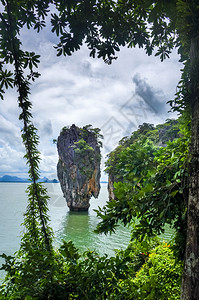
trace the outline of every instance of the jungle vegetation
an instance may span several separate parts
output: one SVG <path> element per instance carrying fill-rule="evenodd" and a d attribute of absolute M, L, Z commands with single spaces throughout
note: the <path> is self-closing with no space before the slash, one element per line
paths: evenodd
<path fill-rule="evenodd" d="M 169 222 L 174 225 L 178 232 L 183 228 L 186 234 L 184 246 L 184 261 L 181 292 L 181 300 L 199 299 L 199 245 L 198 241 L 199 225 L 198 191 L 199 187 L 199 145 L 198 141 L 199 127 L 199 33 L 199 0 L 137 0 L 131 1 L 91 0 L 87 1 L 69 0 L 32 0 L 1 0 L 0 25 L 0 97 L 4 100 L 6 88 L 16 88 L 18 95 L 18 104 L 21 110 L 19 118 L 23 123 L 22 136 L 26 151 L 25 158 L 29 167 L 29 175 L 32 183 L 27 190 L 29 202 L 25 216 L 24 223 L 26 230 L 22 238 L 19 252 L 13 257 L 3 255 L 6 261 L 3 267 L 7 272 L 6 280 L 0 290 L 1 299 L 92 299 L 93 295 L 100 295 L 101 299 L 119 299 L 120 296 L 127 299 L 131 295 L 131 299 L 154 299 L 154 295 L 158 295 L 158 299 L 178 299 L 174 292 L 170 296 L 169 291 L 164 289 L 166 285 L 162 279 L 163 286 L 156 292 L 150 286 L 156 283 L 154 274 L 168 265 L 164 262 L 157 266 L 155 262 L 167 252 L 172 260 L 170 247 L 156 245 L 153 249 L 140 274 L 135 281 L 128 276 L 128 265 L 121 262 L 119 254 L 113 259 L 100 258 L 92 253 L 87 253 L 87 259 L 81 260 L 77 251 L 71 243 L 64 243 L 58 253 L 52 247 L 53 234 L 48 222 L 47 193 L 42 184 L 38 183 L 40 154 L 37 149 L 39 141 L 37 130 L 33 124 L 31 110 L 32 104 L 29 98 L 31 91 L 31 81 L 35 81 L 40 74 L 36 71 L 40 58 L 36 53 L 23 50 L 20 38 L 21 28 L 34 28 L 39 34 L 53 5 L 57 11 L 51 15 L 52 31 L 61 39 L 56 47 L 58 55 L 70 55 L 85 43 L 90 50 L 90 56 L 101 58 L 109 64 L 114 61 L 121 46 L 144 48 L 147 54 L 159 56 L 162 61 L 168 57 L 174 47 L 178 49 L 179 59 L 185 64 L 175 100 L 170 102 L 173 110 L 179 112 L 185 131 L 178 141 L 169 142 L 165 148 L 153 149 L 154 144 L 149 141 L 136 141 L 136 150 L 133 144 L 125 149 L 119 160 L 123 167 L 124 181 L 116 184 L 117 196 L 124 208 L 122 214 L 118 213 L 116 203 L 111 220 L 109 211 L 102 220 L 104 228 L 110 230 L 114 228 L 115 220 L 120 219 L 128 223 L 134 213 L 130 201 L 134 204 L 137 218 L 140 218 L 139 208 L 144 215 L 136 226 L 134 236 L 138 240 L 162 230 L 164 222 Z M 125 160 L 134 152 L 142 157 L 143 170 L 137 169 L 133 171 Z M 76 286 L 74 281 L 77 277 L 77 272 L 83 272 L 79 278 L 85 284 Z M 170 278 L 179 276 L 179 267 L 171 274 L 166 271 Z M 150 209 L 146 209 L 145 201 L 149 201 Z M 131 257 L 125 253 L 122 257 L 127 260 Z M 163 210 L 160 210 L 160 200 L 164 203 Z M 172 287 L 173 291 L 179 292 L 178 287 Z M 150 156 L 155 149 L 155 156 Z M 150 275 L 151 281 L 146 275 Z M 168 280 L 168 286 L 172 282 Z"/>

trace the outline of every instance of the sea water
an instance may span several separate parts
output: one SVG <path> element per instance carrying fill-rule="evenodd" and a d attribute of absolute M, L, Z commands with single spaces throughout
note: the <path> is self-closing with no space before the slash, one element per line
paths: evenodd
<path fill-rule="evenodd" d="M 50 224 L 53 230 L 55 238 L 54 243 L 55 247 L 59 247 L 63 239 L 67 241 L 72 240 L 75 246 L 82 252 L 88 249 L 91 250 L 95 250 L 101 255 L 107 253 L 109 256 L 114 255 L 114 249 L 123 249 L 129 244 L 131 228 L 120 225 L 116 231 L 116 233 L 108 234 L 109 235 L 93 233 L 99 221 L 94 210 L 105 205 L 108 200 L 107 183 L 101 183 L 101 190 L 98 199 L 91 198 L 89 212 L 70 212 L 67 206 L 60 187 L 60 183 L 44 183 L 50 197 L 48 205 L 49 208 Z M 19 249 L 20 243 L 20 239 L 24 229 L 22 225 L 24 213 L 28 202 L 28 198 L 26 193 L 27 183 L 6 183 L 0 182 L 0 254 L 5 253 L 8 255 L 12 255 Z M 165 239 L 167 239 L 171 236 L 172 230 L 166 230 Z M 0 266 L 3 261 L 0 257 Z M 2 277 L 2 273 L 0 273 L 0 277 Z"/>

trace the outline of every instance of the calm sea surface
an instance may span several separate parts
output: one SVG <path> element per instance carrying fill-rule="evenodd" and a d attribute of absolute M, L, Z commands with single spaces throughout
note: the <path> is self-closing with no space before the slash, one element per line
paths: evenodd
<path fill-rule="evenodd" d="M 72 240 L 76 247 L 80 249 L 81 253 L 87 249 L 96 250 L 101 255 L 105 253 L 112 256 L 114 253 L 114 249 L 124 248 L 127 246 L 130 239 L 130 228 L 121 226 L 117 229 L 116 233 L 106 236 L 103 234 L 97 235 L 93 231 L 99 221 L 94 211 L 98 206 L 103 207 L 108 199 L 107 185 L 103 183 L 101 185 L 101 190 L 98 199 L 91 198 L 89 212 L 83 212 L 79 213 L 75 212 L 70 212 L 62 195 L 59 183 L 49 183 L 44 185 L 47 187 L 50 198 L 49 205 L 49 211 L 51 222 L 55 237 L 55 246 L 59 246 L 62 240 Z M 27 201 L 26 189 L 29 184 L 23 183 L 0 183 L 0 254 L 5 253 L 11 255 L 19 249 L 20 241 L 20 236 L 23 231 L 23 226 L 20 225 L 23 221 L 23 213 L 26 211 Z M 167 239 L 171 236 L 171 231 L 167 229 L 164 238 Z M 3 263 L 2 259 L 0 257 L 0 265 Z M 2 277 L 2 273 L 0 273 L 0 278 Z"/>

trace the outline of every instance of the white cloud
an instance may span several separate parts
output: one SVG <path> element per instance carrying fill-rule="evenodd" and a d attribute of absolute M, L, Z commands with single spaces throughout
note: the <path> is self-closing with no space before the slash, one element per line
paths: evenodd
<path fill-rule="evenodd" d="M 12 120 L 10 120 L 6 119 L 3 115 L 0 114 L 0 122 L 1 126 L 0 129 L 1 134 L 0 141 L 0 145 L 1 147 L 6 144 L 10 144 L 9 145 L 17 150 L 21 151 L 23 147 L 21 140 L 21 131 L 19 127 L 13 123 L 12 124 Z"/>
<path fill-rule="evenodd" d="M 18 173 L 26 173 L 27 171 L 27 167 L 25 162 L 23 159 L 24 153 L 23 151 L 19 151 L 11 147 L 9 144 L 5 143 L 4 143 L 3 147 L 0 147 L 0 155 L 1 167 L 0 171 L 1 175 L 5 174 Z"/>
<path fill-rule="evenodd" d="M 30 98 L 33 103 L 33 115 L 40 139 L 39 147 L 42 159 L 41 166 L 41 171 L 47 173 L 56 172 L 57 154 L 56 146 L 52 144 L 52 140 L 58 136 L 61 128 L 74 123 L 79 126 L 91 124 L 95 127 L 103 127 L 109 120 L 116 121 L 117 125 L 112 125 L 120 129 L 120 122 L 124 129 L 120 131 L 121 136 L 117 135 L 119 140 L 123 134 L 130 134 L 140 123 L 145 122 L 157 124 L 164 121 L 168 116 L 166 112 L 170 108 L 164 103 L 174 97 L 176 86 L 180 78 L 180 66 L 177 55 L 173 53 L 170 59 L 162 63 L 157 57 L 148 57 L 142 49 L 132 49 L 122 48 L 118 54 L 119 58 L 109 66 L 99 59 L 89 59 L 89 53 L 85 46 L 71 57 L 56 57 L 56 52 L 53 48 L 52 37 L 44 31 L 42 36 L 24 31 L 22 35 L 24 47 L 41 53 L 41 63 L 39 69 L 41 76 L 32 87 L 32 93 Z M 21 171 L 24 166 L 22 146 L 20 141 L 20 128 L 23 124 L 17 118 L 19 111 L 17 104 L 17 95 L 12 91 L 7 97 L 6 103 L 1 104 L 1 144 L 12 158 L 5 158 L 5 152 L 0 148 L 0 159 L 1 171 L 14 170 Z M 138 73 L 143 83 L 151 89 L 154 103 L 159 105 L 158 112 L 154 112 L 136 93 L 136 87 L 133 78 Z M 114 143 L 110 144 L 110 149 L 118 143 L 116 137 Z M 5 147 L 3 140 L 7 143 Z"/>

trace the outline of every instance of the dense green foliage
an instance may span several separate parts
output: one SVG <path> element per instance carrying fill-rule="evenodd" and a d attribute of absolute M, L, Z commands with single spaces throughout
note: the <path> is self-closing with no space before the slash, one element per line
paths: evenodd
<path fill-rule="evenodd" d="M 21 46 L 21 42 L 19 39 L 19 32 L 25 22 L 21 18 L 20 12 L 25 17 L 25 11 L 19 11 L 19 2 L 2 2 L 5 8 L 4 13 L 0 13 L 0 57 L 1 61 L 0 66 L 1 76 L 0 95 L 3 99 L 4 88 L 13 87 L 17 87 L 18 97 L 18 104 L 21 111 L 19 119 L 23 121 L 22 138 L 26 151 L 25 158 L 29 167 L 29 175 L 31 183 L 27 190 L 29 202 L 27 208 L 23 224 L 25 228 L 21 241 L 20 249 L 13 261 L 15 263 L 19 256 L 20 260 L 17 264 L 16 268 L 22 283 L 26 286 L 31 284 L 33 277 L 38 278 L 46 278 L 50 282 L 52 277 L 51 268 L 53 257 L 53 253 L 52 240 L 53 236 L 52 231 L 48 224 L 49 220 L 47 202 L 49 198 L 46 190 L 41 184 L 37 182 L 40 176 L 39 169 L 40 155 L 37 149 L 39 138 L 37 134 L 37 130 L 34 126 L 31 119 L 32 117 L 31 112 L 32 104 L 29 100 L 30 88 L 30 82 L 40 75 L 34 71 L 39 61 L 39 56 L 32 52 L 22 51 Z M 11 278 L 15 273 L 10 265 L 11 258 L 3 255 L 8 263 L 5 268 Z M 11 65 L 13 65 L 13 72 L 6 70 Z M 30 71 L 26 73 L 25 69 Z"/>
<path fill-rule="evenodd" d="M 139 149 L 139 143 L 148 143 L 154 146 L 150 149 L 152 157 L 153 152 L 158 148 L 157 144 L 165 145 L 168 140 L 172 141 L 179 136 L 179 122 L 176 120 L 167 120 L 167 123 L 157 125 L 155 128 L 153 124 L 144 123 L 140 125 L 137 131 L 134 131 L 130 137 L 125 137 L 120 140 L 118 146 L 107 156 L 106 167 L 106 172 L 109 174 L 114 175 L 116 180 L 122 180 L 124 174 L 123 169 L 120 168 L 119 160 L 124 150 L 129 152 L 129 148 L 137 144 Z M 125 153 L 124 156 L 125 159 Z"/>
<path fill-rule="evenodd" d="M 106 232 L 114 230 L 119 220 L 122 220 L 125 225 L 128 225 L 132 220 L 133 224 L 133 237 L 144 239 L 159 234 L 164 231 L 165 224 L 168 224 L 176 230 L 176 238 L 178 253 L 183 258 L 186 237 L 185 230 L 186 226 L 187 188 L 187 166 L 189 139 L 187 134 L 183 125 L 184 134 L 178 130 L 180 123 L 169 119 L 165 124 L 156 126 L 144 124 L 129 138 L 121 141 L 119 146 L 112 152 L 108 156 L 106 171 L 114 182 L 114 193 L 116 197 L 109 202 L 104 208 L 98 210 L 98 215 L 102 220 L 98 225 L 98 232 Z M 162 147 L 162 142 L 168 140 Z"/>
<path fill-rule="evenodd" d="M 169 245 L 165 243 L 165 244 L 158 246 L 152 250 L 147 261 L 137 273 L 135 278 L 132 281 L 132 291 L 134 291 L 134 298 L 138 300 L 142 300 L 144 299 L 149 300 L 162 299 L 175 300 L 179 299 L 181 282 L 182 264 L 176 262 L 175 257 L 172 252 Z"/>
<path fill-rule="evenodd" d="M 92 147 L 89 146 L 83 138 L 82 137 L 79 141 L 74 143 L 74 146 L 71 146 L 74 148 L 74 152 L 77 154 L 79 154 L 83 155 L 88 151 L 90 153 L 94 151 Z"/>
<path fill-rule="evenodd" d="M 167 244 L 161 243 L 157 238 L 147 243 L 140 243 L 136 241 L 129 244 L 128 249 L 118 251 L 114 257 L 109 257 L 105 256 L 99 257 L 96 252 L 87 251 L 81 255 L 71 242 L 64 242 L 60 249 L 54 253 L 54 259 L 52 267 L 53 275 L 50 282 L 47 277 L 41 277 L 41 268 L 33 269 L 35 266 L 33 260 L 29 261 L 29 266 L 18 260 L 12 261 L 11 257 L 7 257 L 6 267 L 8 272 L 5 282 L 1 287 L 0 296 L 1 300 L 22 300 L 72 299 L 94 299 L 98 300 L 109 299 L 126 299 L 132 300 L 143 299 L 164 300 L 167 292 L 169 299 L 179 299 L 179 293 L 182 269 L 182 264 L 176 262 L 171 250 Z M 38 260 L 43 264 L 45 255 L 40 254 L 40 261 L 37 256 L 32 258 Z"/>

